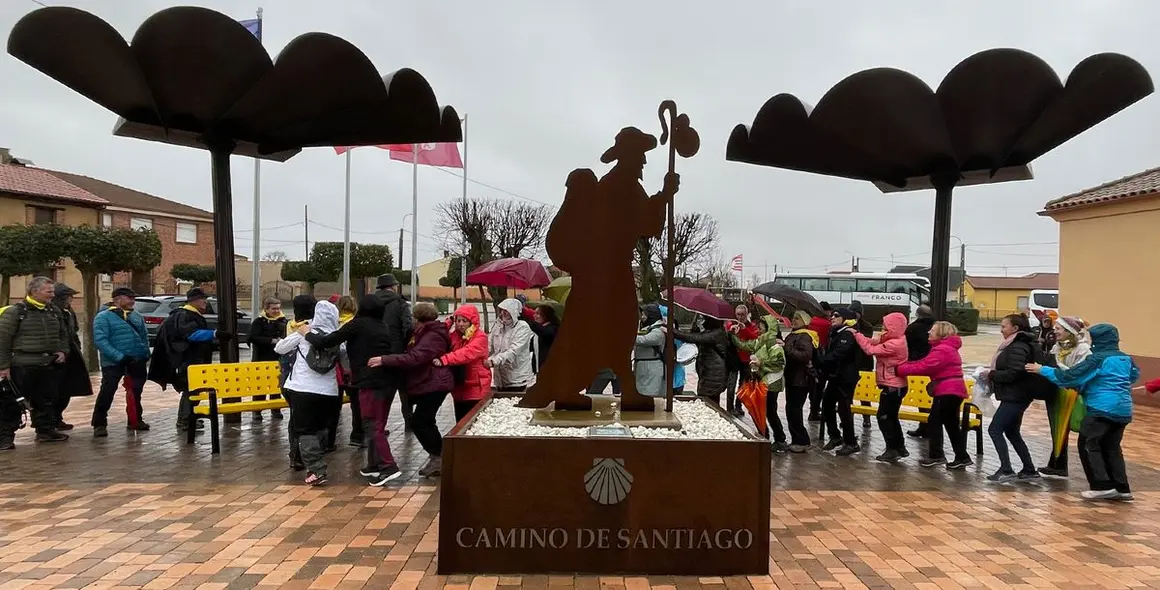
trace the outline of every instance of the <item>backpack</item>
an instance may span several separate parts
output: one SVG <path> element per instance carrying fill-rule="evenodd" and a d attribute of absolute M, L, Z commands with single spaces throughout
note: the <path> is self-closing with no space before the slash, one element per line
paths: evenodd
<path fill-rule="evenodd" d="M 302 354 L 299 349 L 298 353 L 304 358 L 309 368 L 317 373 L 324 374 L 331 372 L 338 366 L 340 358 L 340 347 L 324 348 L 311 346 L 308 353 Z"/>

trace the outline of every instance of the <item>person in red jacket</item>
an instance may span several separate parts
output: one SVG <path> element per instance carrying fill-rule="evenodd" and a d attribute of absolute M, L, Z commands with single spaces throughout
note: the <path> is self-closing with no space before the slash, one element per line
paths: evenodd
<path fill-rule="evenodd" d="M 829 318 L 833 310 L 829 303 L 824 301 L 819 303 L 823 311 L 823 315 L 812 317 L 808 328 L 816 333 L 819 341 L 818 350 L 823 352 L 827 349 L 831 326 Z M 808 422 L 822 422 L 822 395 L 826 385 L 824 376 L 818 372 L 814 388 L 809 395 L 810 408 L 808 416 Z"/>
<path fill-rule="evenodd" d="M 744 416 L 744 412 L 740 404 L 735 402 L 735 395 L 739 380 L 743 382 L 748 379 L 750 370 L 750 353 L 735 347 L 735 351 L 739 359 L 738 369 L 736 373 L 730 372 L 727 383 L 727 411 L 738 417 Z M 734 308 L 736 321 L 728 322 L 726 327 L 729 332 L 736 335 L 742 342 L 756 340 L 760 334 L 757 324 L 752 321 L 747 305 L 743 303 Z"/>
<path fill-rule="evenodd" d="M 492 381 L 491 370 L 483 364 L 489 355 L 488 335 L 481 329 L 479 310 L 473 305 L 468 304 L 458 307 L 450 321 L 451 351 L 434 360 L 434 366 L 451 366 L 455 384 L 452 393 L 455 415 L 457 422 L 463 419 L 489 391 Z"/>

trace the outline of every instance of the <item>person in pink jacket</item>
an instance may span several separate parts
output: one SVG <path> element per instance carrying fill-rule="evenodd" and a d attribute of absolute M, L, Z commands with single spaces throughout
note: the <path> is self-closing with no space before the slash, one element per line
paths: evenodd
<path fill-rule="evenodd" d="M 929 416 L 929 448 L 927 458 L 919 463 L 925 468 L 945 464 L 948 470 L 961 470 L 974 463 L 966 451 L 966 439 L 960 425 L 960 409 L 963 401 L 967 396 L 967 390 L 963 375 L 962 362 L 959 350 L 962 345 L 962 340 L 953 324 L 940 320 L 934 324 L 929 333 L 929 340 L 932 346 L 929 354 L 924 358 L 899 365 L 896 370 L 899 376 L 925 376 L 931 379 L 928 389 L 933 401 Z M 947 463 L 943 449 L 942 428 L 950 440 L 955 456 L 953 462 Z"/>
<path fill-rule="evenodd" d="M 883 318 L 884 331 L 877 337 L 869 338 L 859 333 L 854 334 L 858 344 L 865 353 L 874 357 L 875 363 L 876 382 L 881 391 L 876 416 L 878 424 L 886 444 L 886 451 L 877 457 L 877 461 L 892 463 L 910 455 L 905 446 L 905 439 L 898 414 L 907 389 L 907 380 L 897 374 L 897 367 L 907 360 L 908 352 L 905 333 L 908 322 L 903 314 L 895 312 L 887 315 Z"/>
<path fill-rule="evenodd" d="M 480 313 L 474 305 L 463 305 L 456 310 L 451 320 L 451 351 L 432 362 L 437 366 L 445 365 L 451 367 L 455 385 L 452 393 L 455 415 L 457 422 L 463 419 L 484 397 L 490 389 L 492 381 L 491 371 L 482 363 L 489 355 L 488 335 L 480 328 Z"/>

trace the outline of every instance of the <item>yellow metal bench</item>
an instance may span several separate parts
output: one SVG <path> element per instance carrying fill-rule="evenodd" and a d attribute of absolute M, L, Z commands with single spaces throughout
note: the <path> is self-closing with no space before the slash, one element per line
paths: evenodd
<path fill-rule="evenodd" d="M 933 400 L 927 391 L 930 378 L 913 376 L 908 378 L 908 388 L 901 404 L 903 408 L 899 413 L 899 420 L 927 423 L 930 415 L 917 410 L 930 410 Z M 880 394 L 874 373 L 863 371 L 854 395 L 853 413 L 864 415 L 876 415 Z M 968 396 L 962 403 L 961 424 L 964 433 L 974 430 L 976 437 L 976 454 L 983 455 L 982 423 L 983 416 L 981 411 Z M 965 378 L 968 392 L 972 389 L 973 379 Z M 867 402 L 873 405 L 858 405 L 858 402 Z"/>
<path fill-rule="evenodd" d="M 199 416 L 208 417 L 210 421 L 212 453 L 220 453 L 220 437 L 218 415 L 287 408 L 289 403 L 281 396 L 280 377 L 280 364 L 276 361 L 194 365 L 188 368 L 189 400 L 198 402 L 207 401 L 206 405 L 195 405 L 192 410 L 191 425 L 187 432 L 187 443 L 194 443 L 195 432 L 192 422 Z M 254 400 L 254 396 L 267 396 L 266 400 Z M 342 403 L 347 403 L 350 399 L 344 394 Z"/>

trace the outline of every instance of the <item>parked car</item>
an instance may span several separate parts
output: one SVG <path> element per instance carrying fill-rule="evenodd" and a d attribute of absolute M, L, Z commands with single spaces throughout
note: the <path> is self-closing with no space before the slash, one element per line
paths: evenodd
<path fill-rule="evenodd" d="M 165 319 L 169 316 L 171 312 L 185 304 L 187 298 L 182 295 L 172 296 L 163 295 L 159 296 L 141 296 L 136 298 L 135 309 L 143 316 L 147 329 L 150 347 L 154 345 L 157 332 Z M 240 344 L 248 344 L 248 336 L 252 319 L 249 313 L 238 310 L 238 336 Z M 205 317 L 211 329 L 217 329 L 218 325 L 217 306 L 216 298 L 210 296 Z"/>

